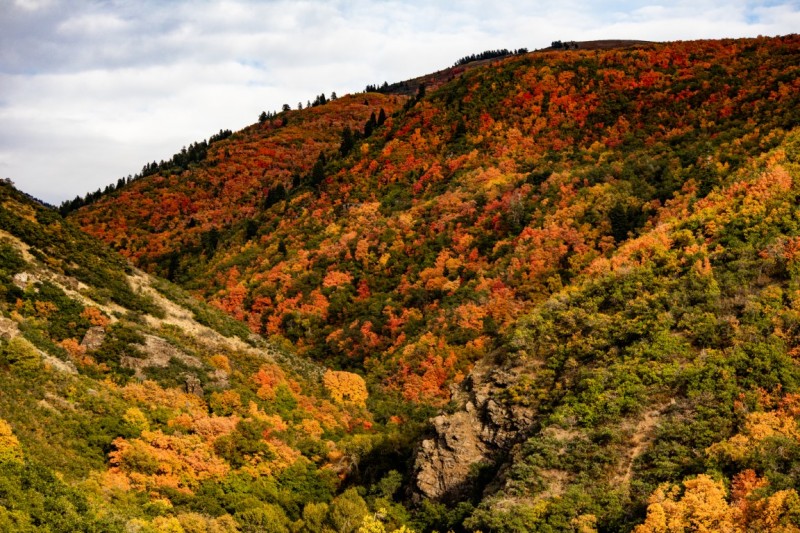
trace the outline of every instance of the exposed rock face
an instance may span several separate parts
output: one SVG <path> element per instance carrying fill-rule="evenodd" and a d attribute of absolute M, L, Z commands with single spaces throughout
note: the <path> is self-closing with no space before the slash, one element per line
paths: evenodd
<path fill-rule="evenodd" d="M 106 334 L 104 328 L 100 326 L 95 326 L 88 329 L 80 345 L 90 351 L 96 350 L 100 348 L 105 339 Z"/>
<path fill-rule="evenodd" d="M 198 396 L 202 397 L 204 392 L 202 387 L 201 382 L 196 376 L 192 375 L 186 375 L 185 380 L 186 392 L 190 394 L 194 394 Z"/>
<path fill-rule="evenodd" d="M 28 285 L 38 280 L 31 274 L 27 272 L 20 272 L 15 274 L 12 279 L 14 284 L 20 288 L 25 289 L 29 286 Z"/>
<path fill-rule="evenodd" d="M 0 317 L 0 337 L 8 340 L 20 334 L 18 326 L 16 322 L 10 319 L 4 317 Z"/>
<path fill-rule="evenodd" d="M 469 478 L 471 465 L 482 462 L 490 454 L 490 448 L 479 438 L 480 422 L 475 418 L 473 413 L 459 412 L 452 415 L 440 415 L 433 420 L 434 429 L 436 434 L 434 438 L 423 441 L 418 452 L 416 463 L 416 489 L 425 497 L 437 499 L 447 496 L 454 498 L 469 488 L 464 485 Z"/>
<path fill-rule="evenodd" d="M 472 489 L 472 476 L 476 467 L 493 465 L 501 454 L 509 450 L 523 435 L 532 422 L 532 413 L 530 409 L 519 407 L 507 407 L 497 399 L 498 394 L 515 380 L 515 371 L 492 368 L 491 363 L 480 362 L 458 390 L 454 392 L 454 397 L 462 406 L 462 410 L 450 415 L 440 415 L 432 420 L 435 435 L 421 443 L 415 463 L 415 489 L 422 497 L 440 500 L 456 500 L 468 495 Z"/>

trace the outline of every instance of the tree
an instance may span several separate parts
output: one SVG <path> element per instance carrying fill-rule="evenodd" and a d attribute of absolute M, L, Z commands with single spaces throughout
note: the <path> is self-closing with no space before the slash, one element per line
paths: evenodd
<path fill-rule="evenodd" d="M 340 403 L 351 403 L 362 406 L 365 404 L 368 394 L 365 381 L 361 376 L 349 372 L 328 370 L 325 374 L 323 378 L 324 385 L 333 399 Z"/>
<path fill-rule="evenodd" d="M 268 117 L 266 112 L 264 111 L 263 110 L 259 116 L 259 123 L 263 123 L 267 121 Z"/>
<path fill-rule="evenodd" d="M 318 158 L 312 169 L 311 175 L 309 181 L 312 186 L 317 186 L 324 180 L 325 176 L 325 171 L 326 159 L 324 153 L 320 153 Z"/>
<path fill-rule="evenodd" d="M 256 507 L 252 508 L 236 513 L 236 517 L 242 526 L 242 532 L 263 533 L 288 533 L 290 522 L 285 513 L 281 508 L 273 504 L 266 503 Z"/>
<path fill-rule="evenodd" d="M 365 500 L 360 496 L 355 488 L 350 488 L 333 500 L 330 506 L 329 519 L 335 531 L 342 533 L 354 533 L 362 523 L 364 518 L 369 513 Z"/>
<path fill-rule="evenodd" d="M 342 156 L 347 155 L 351 151 L 354 146 L 355 142 L 352 131 L 349 126 L 345 126 L 342 132 L 342 138 L 340 146 L 339 151 Z"/>
<path fill-rule="evenodd" d="M 372 133 L 377 125 L 377 120 L 374 112 L 372 112 L 368 120 L 365 125 L 364 130 L 364 138 L 371 136 Z"/>
<path fill-rule="evenodd" d="M 676 532 L 688 530 L 699 531 L 734 531 L 734 510 L 730 508 L 726 500 L 726 492 L 722 483 L 715 481 L 707 475 L 701 474 L 697 478 L 683 482 L 686 491 L 681 495 L 678 486 L 669 487 L 669 485 L 659 487 L 650 498 L 646 521 L 635 529 L 635 533 L 661 533 Z"/>
<path fill-rule="evenodd" d="M 18 461 L 22 459 L 22 453 L 19 441 L 14 435 L 10 426 L 5 420 L 0 419 L 0 463 L 11 461 Z"/>

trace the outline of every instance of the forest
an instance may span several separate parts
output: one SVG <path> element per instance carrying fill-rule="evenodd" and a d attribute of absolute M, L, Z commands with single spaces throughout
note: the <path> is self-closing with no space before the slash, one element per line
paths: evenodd
<path fill-rule="evenodd" d="M 782 37 L 636 44 L 621 49 L 498 52 L 491 61 L 420 86 L 414 97 L 387 86 L 263 115 L 253 125 L 193 145 L 166 163 L 145 166 L 141 175 L 57 210 L 33 202 L 6 183 L 0 188 L 0 531 L 522 532 L 527 531 L 800 531 L 800 214 L 800 36 Z"/>

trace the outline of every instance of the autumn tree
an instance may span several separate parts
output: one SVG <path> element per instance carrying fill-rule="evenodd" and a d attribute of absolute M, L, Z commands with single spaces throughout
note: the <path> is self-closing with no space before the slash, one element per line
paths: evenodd
<path fill-rule="evenodd" d="M 14 434 L 9 424 L 4 420 L 0 418 L 0 463 L 11 461 L 17 461 L 22 459 L 22 453 L 20 443 Z"/>
<path fill-rule="evenodd" d="M 359 406 L 363 406 L 368 396 L 366 384 L 363 378 L 356 374 L 348 372 L 328 370 L 323 377 L 323 381 L 326 389 L 331 396 L 336 402 L 343 403 L 351 403 Z"/>

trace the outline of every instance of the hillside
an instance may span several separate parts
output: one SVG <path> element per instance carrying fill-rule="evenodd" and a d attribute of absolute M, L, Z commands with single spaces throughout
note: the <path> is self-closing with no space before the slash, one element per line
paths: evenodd
<path fill-rule="evenodd" d="M 147 272 L 169 278 L 195 296 L 314 364 L 362 375 L 368 387 L 363 429 L 348 427 L 337 444 L 352 465 L 318 502 L 326 504 L 347 486 L 361 488 L 359 519 L 369 510 L 390 529 L 405 524 L 424 531 L 679 531 L 690 522 L 712 530 L 759 531 L 800 527 L 797 469 L 798 434 L 794 244 L 797 238 L 798 140 L 800 121 L 800 37 L 668 43 L 530 53 L 478 65 L 410 97 L 372 93 L 343 97 L 318 107 L 289 112 L 213 143 L 204 160 L 186 169 L 144 177 L 70 215 L 70 221 L 114 247 Z M 289 520 L 310 520 L 302 510 L 276 502 Z M 330 399 L 330 392 L 308 390 L 308 398 Z"/>
<path fill-rule="evenodd" d="M 512 58 L 472 71 L 407 106 L 344 154 L 333 141 L 321 146 L 303 142 L 301 180 L 295 187 L 288 171 L 265 168 L 256 154 L 274 145 L 269 134 L 260 143 L 252 138 L 269 127 L 254 126 L 215 145 L 207 165 L 178 175 L 151 177 L 72 215 L 81 228 L 113 245 L 145 270 L 168 277 L 265 335 L 281 335 L 297 346 L 299 353 L 330 364 L 365 371 L 410 401 L 447 402 L 449 384 L 465 375 L 473 363 L 492 351 L 517 318 L 580 275 L 597 257 L 608 257 L 627 236 L 652 223 L 665 202 L 691 183 L 702 197 L 753 156 L 775 145 L 798 121 L 797 37 L 767 40 L 678 43 L 626 50 L 541 53 Z M 293 114 L 299 116 L 335 115 L 344 102 L 361 103 L 359 95 Z M 383 99 L 363 108 L 364 115 L 392 98 L 370 93 L 362 98 Z M 314 136 L 319 126 L 298 124 L 295 136 Z M 311 168 L 320 150 L 328 158 L 313 180 Z M 286 198 L 269 193 L 279 179 Z"/>
<path fill-rule="evenodd" d="M 251 334 L 244 325 L 189 297 L 180 289 L 132 268 L 127 262 L 3 181 L 0 191 L 0 530 L 17 532 L 136 531 L 287 531 L 288 524 L 318 532 L 320 523 L 338 531 L 343 520 L 358 523 L 367 512 L 365 500 L 353 492 L 335 496 L 341 479 L 349 475 L 363 443 L 375 441 L 363 380 L 352 374 L 330 371 L 292 356 L 291 347 L 277 346 Z M 386 430 L 378 437 L 390 442 L 393 432 Z"/>

